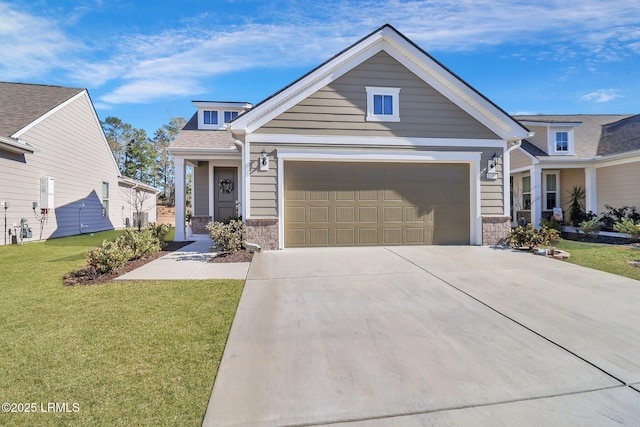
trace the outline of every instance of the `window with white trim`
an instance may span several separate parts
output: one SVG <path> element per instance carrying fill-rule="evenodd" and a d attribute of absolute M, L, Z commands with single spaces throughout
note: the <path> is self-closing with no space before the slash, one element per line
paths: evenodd
<path fill-rule="evenodd" d="M 400 88 L 370 87 L 365 87 L 367 94 L 367 121 L 400 121 L 399 112 L 399 98 Z"/>
<path fill-rule="evenodd" d="M 103 182 L 102 185 L 102 216 L 104 217 L 108 217 L 109 215 L 109 182 Z"/>
<path fill-rule="evenodd" d="M 531 210 L 531 176 L 522 176 L 522 210 Z"/>
<path fill-rule="evenodd" d="M 554 171 L 555 172 L 543 172 L 543 203 L 544 201 L 543 210 L 551 211 L 555 208 L 560 206 L 559 194 L 559 190 L 558 173 Z"/>
<path fill-rule="evenodd" d="M 574 132 L 572 128 L 565 127 L 563 128 L 550 128 L 548 135 L 548 153 L 551 155 L 574 155 Z"/>
<path fill-rule="evenodd" d="M 555 151 L 558 152 L 568 152 L 569 148 L 569 133 L 565 131 L 558 131 L 560 132 L 555 132 Z"/>
<path fill-rule="evenodd" d="M 236 118 L 238 116 L 238 112 L 236 111 L 224 111 L 224 123 L 228 123 L 232 120 Z"/>
<path fill-rule="evenodd" d="M 214 110 L 204 110 L 203 113 L 203 124 L 206 125 L 217 125 L 218 123 L 218 112 Z"/>

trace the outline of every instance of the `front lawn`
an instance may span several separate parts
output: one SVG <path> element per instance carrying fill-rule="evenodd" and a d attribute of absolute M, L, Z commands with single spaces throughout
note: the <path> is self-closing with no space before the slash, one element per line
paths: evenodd
<path fill-rule="evenodd" d="M 575 264 L 635 279 L 640 281 L 640 268 L 633 267 L 628 264 L 628 261 L 635 260 L 640 260 L 640 249 L 627 245 L 614 245 L 578 242 L 563 239 L 555 244 L 556 248 L 569 252 L 571 256 L 568 261 Z"/>
<path fill-rule="evenodd" d="M 113 239 L 119 232 L 104 232 L 23 245 L 0 246 L 0 402 L 36 404 L 37 413 L 0 413 L 0 425 L 200 425 L 244 283 L 236 280 L 119 282 L 90 286 L 64 287 L 61 277 L 83 264 L 88 250 L 100 244 L 103 238 Z"/>

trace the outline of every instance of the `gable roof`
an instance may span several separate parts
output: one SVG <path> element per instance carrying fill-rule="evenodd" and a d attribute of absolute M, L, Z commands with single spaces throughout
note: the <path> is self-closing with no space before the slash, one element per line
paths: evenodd
<path fill-rule="evenodd" d="M 251 110 L 239 116 L 230 123 L 231 132 L 251 133 L 279 115 L 381 51 L 385 51 L 412 72 L 457 105 L 466 112 L 503 139 L 528 136 L 528 130 L 503 110 L 456 75 L 389 24 L 385 24 L 292 83 L 254 106 Z"/>
<path fill-rule="evenodd" d="M 514 116 L 515 119 L 525 123 L 528 126 L 548 126 L 553 125 L 560 126 L 564 125 L 571 126 L 576 126 L 574 130 L 575 150 L 575 156 L 562 156 L 563 158 L 570 157 L 585 159 L 592 158 L 599 154 L 601 141 L 603 133 L 604 126 L 631 117 L 630 115 L 576 114 L 578 115 L 522 115 Z M 536 157 L 549 156 L 546 152 L 535 147 L 537 151 L 527 149 L 523 144 L 523 148 Z"/>
<path fill-rule="evenodd" d="M 59 86 L 20 83 L 0 82 L 0 136 L 10 137 L 23 128 L 58 106 L 84 90 L 79 88 L 71 88 Z"/>

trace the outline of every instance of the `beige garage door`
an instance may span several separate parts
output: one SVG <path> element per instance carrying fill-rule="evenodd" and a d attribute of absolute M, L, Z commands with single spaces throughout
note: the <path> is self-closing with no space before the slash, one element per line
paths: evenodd
<path fill-rule="evenodd" d="M 285 211 L 285 247 L 332 246 L 452 244 L 469 244 L 470 229 L 469 204 L 469 167 L 465 164 L 354 163 L 350 162 L 309 162 L 287 161 L 284 165 Z"/>

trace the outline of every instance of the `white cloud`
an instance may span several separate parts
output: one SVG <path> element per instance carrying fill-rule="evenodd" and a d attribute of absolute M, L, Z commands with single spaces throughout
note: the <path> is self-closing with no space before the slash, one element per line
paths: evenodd
<path fill-rule="evenodd" d="M 68 52 L 80 48 L 81 44 L 70 40 L 58 26 L 55 22 L 46 19 L 21 12 L 4 3 L 0 3 L 0 59 L 0 77 L 4 80 L 21 80 L 41 77 L 54 68 L 66 67 L 65 61 Z"/>
<path fill-rule="evenodd" d="M 100 104 L 145 103 L 168 97 L 198 94 L 210 89 L 210 80 L 223 74 L 258 68 L 314 67 L 383 24 L 390 23 L 430 53 L 475 50 L 485 47 L 519 43 L 524 46 L 522 61 L 564 61 L 582 57 L 587 68 L 594 61 L 616 61 L 640 51 L 640 32 L 638 28 L 639 0 L 618 0 L 611 2 L 596 0 L 551 0 L 545 3 L 516 0 L 392 0 L 381 2 L 350 0 L 329 0 L 314 2 L 295 2 L 275 0 L 268 3 L 256 3 L 254 17 L 240 17 L 231 25 L 206 15 L 185 17 L 175 27 L 148 34 L 127 33 L 123 36 L 105 35 L 97 31 L 92 52 L 84 42 L 71 39 L 55 21 L 26 13 L 1 2 L 0 7 L 0 79 L 43 78 L 53 69 L 63 70 L 71 82 L 95 88 L 102 87 L 110 92 L 98 98 Z M 79 23 L 87 8 L 74 8 L 72 19 L 61 13 L 59 20 L 71 19 Z M 618 94 L 598 94 L 585 100 L 610 100 Z M 525 53 L 530 45 L 532 54 Z"/>
<path fill-rule="evenodd" d="M 600 89 L 581 96 L 581 101 L 591 101 L 597 103 L 604 103 L 609 102 L 622 97 L 619 90 L 615 89 Z"/>

